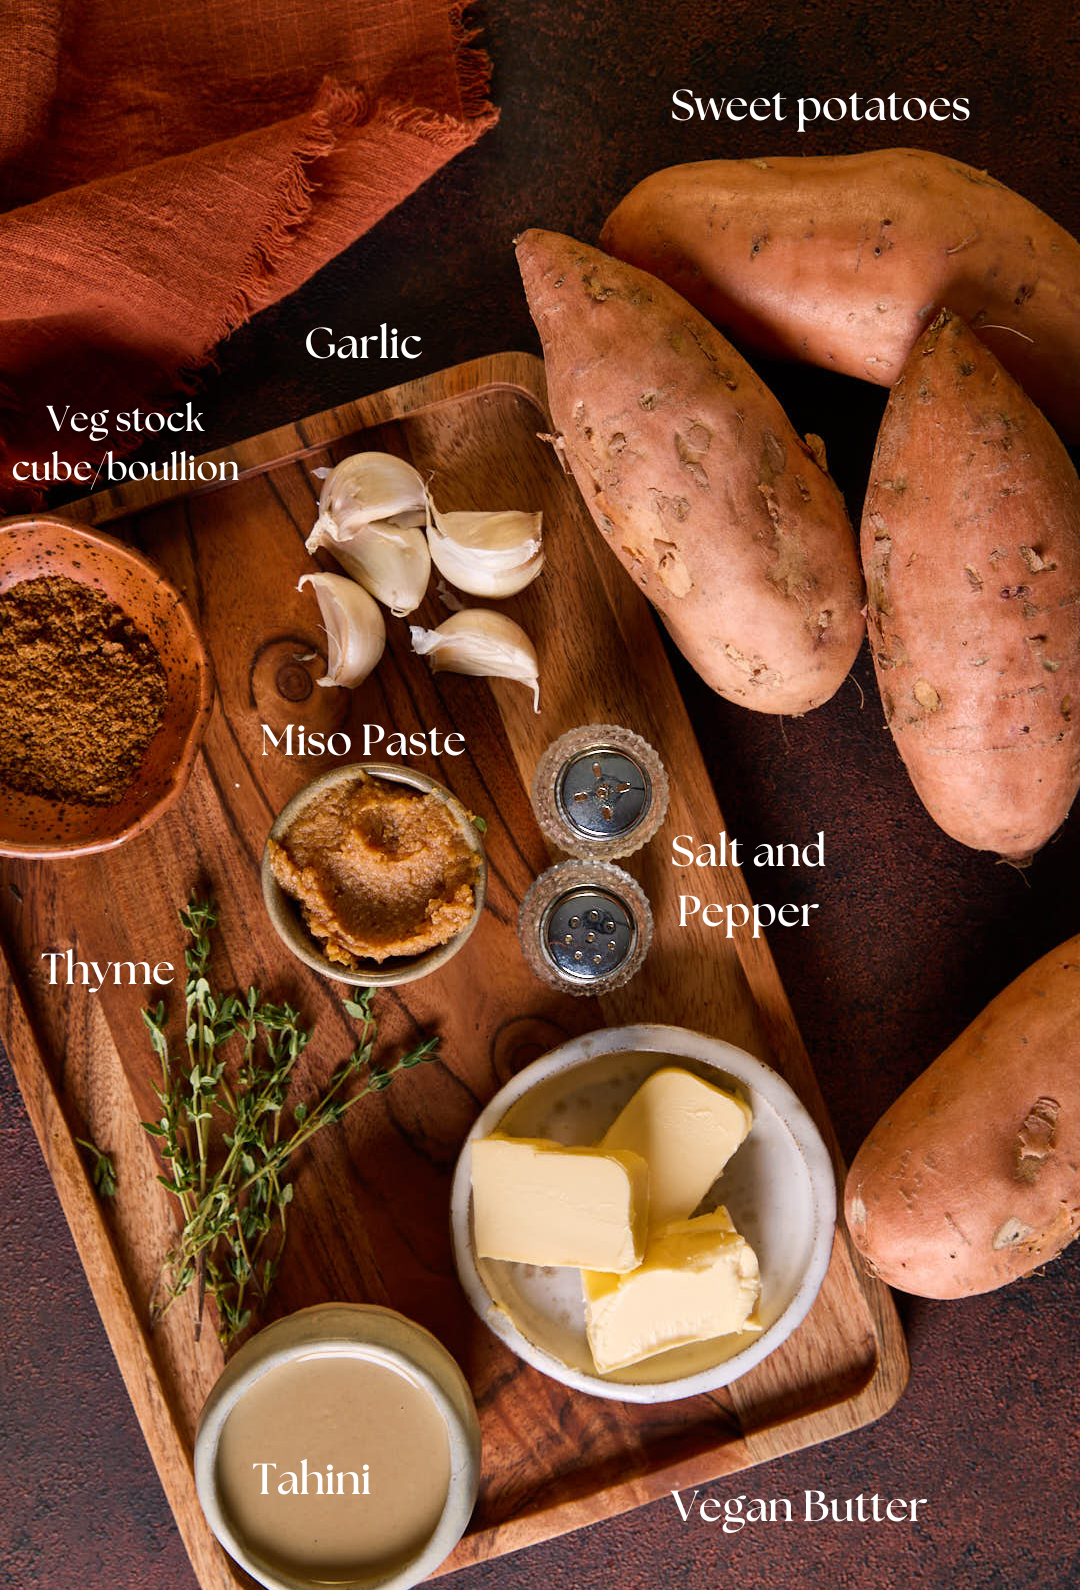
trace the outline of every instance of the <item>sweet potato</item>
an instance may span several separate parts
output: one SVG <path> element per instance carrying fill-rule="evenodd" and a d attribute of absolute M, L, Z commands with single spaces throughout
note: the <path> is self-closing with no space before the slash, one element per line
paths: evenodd
<path fill-rule="evenodd" d="M 871 647 L 887 721 L 919 796 L 936 822 L 959 842 L 1019 861 L 1032 855 L 1062 824 L 1080 784 L 1080 484 L 1066 452 L 1050 425 L 960 318 L 944 310 L 917 344 L 888 400 L 876 447 L 862 521 L 862 547 Z"/>
<path fill-rule="evenodd" d="M 884 385 L 893 384 L 917 337 L 946 303 L 968 320 L 1067 438 L 1080 440 L 1080 244 L 1036 207 L 980 170 L 925 150 L 887 149 L 854 155 L 700 162 L 661 170 L 635 187 L 606 222 L 601 241 L 607 251 L 664 279 L 736 339 L 770 354 L 804 360 Z"/>
<path fill-rule="evenodd" d="M 872 1130 L 855 1157 L 847 1177 L 845 1207 L 850 1234 L 870 1269 L 891 1285 L 927 1297 L 952 1298 L 991 1290 L 1029 1273 L 1058 1254 L 1080 1232 L 1080 934 L 1039 960 L 998 995 L 944 1053 L 909 1087 Z"/>
<path fill-rule="evenodd" d="M 531 230 L 518 240 L 518 257 L 531 311 L 543 342 L 551 413 L 560 449 L 602 534 L 658 610 L 679 648 L 702 677 L 725 698 L 764 712 L 799 714 L 827 699 L 844 679 L 860 645 L 862 590 L 854 539 L 840 494 L 810 448 L 799 440 L 775 397 L 717 331 L 671 289 L 641 272 L 559 234 Z"/>

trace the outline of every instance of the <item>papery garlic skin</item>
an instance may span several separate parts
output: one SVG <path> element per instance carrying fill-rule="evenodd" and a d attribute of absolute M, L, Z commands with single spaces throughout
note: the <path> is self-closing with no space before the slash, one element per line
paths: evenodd
<path fill-rule="evenodd" d="M 454 614 L 432 630 L 410 625 L 410 632 L 414 653 L 427 656 L 433 672 L 446 671 L 481 677 L 505 678 L 521 682 L 532 689 L 535 712 L 540 710 L 537 654 L 532 642 L 520 626 L 504 614 L 491 609 L 469 608 Z"/>
<path fill-rule="evenodd" d="M 426 530 L 431 556 L 437 570 L 456 587 L 468 594 L 498 599 L 516 594 L 534 580 L 543 568 L 542 514 L 513 510 L 443 513 L 432 503 L 432 521 Z"/>
<path fill-rule="evenodd" d="M 451 613 L 458 613 L 464 610 L 468 604 L 461 599 L 458 592 L 450 587 L 440 575 L 435 581 L 435 592 L 442 605 Z"/>
<path fill-rule="evenodd" d="M 380 661 L 385 645 L 385 623 L 379 606 L 368 592 L 347 576 L 328 573 L 303 575 L 296 589 L 301 590 L 310 585 L 316 595 L 327 638 L 327 673 L 315 682 L 319 685 L 353 687 L 363 682 Z"/>
<path fill-rule="evenodd" d="M 423 479 L 412 465 L 390 453 L 368 452 L 348 456 L 328 474 L 321 489 L 319 515 L 305 545 L 310 553 L 325 547 L 356 581 L 399 617 L 413 611 L 422 600 L 430 578 L 431 561 L 424 530 L 430 519 L 429 500 Z"/>

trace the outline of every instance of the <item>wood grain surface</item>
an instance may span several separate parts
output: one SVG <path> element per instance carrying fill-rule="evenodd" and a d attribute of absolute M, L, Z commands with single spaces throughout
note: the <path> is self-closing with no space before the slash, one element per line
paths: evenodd
<path fill-rule="evenodd" d="M 153 1063 L 140 1014 L 144 990 L 107 986 L 98 996 L 45 986 L 44 951 L 72 948 L 85 959 L 182 959 L 176 911 L 196 882 L 212 888 L 222 908 L 218 975 L 295 1002 L 316 1025 L 301 1081 L 314 1088 L 353 1045 L 353 1029 L 334 989 L 293 960 L 272 933 L 259 895 L 258 866 L 270 820 L 295 791 L 334 760 L 264 754 L 263 728 L 349 729 L 359 750 L 365 723 L 397 730 L 457 729 L 465 736 L 465 756 L 415 759 L 486 820 L 490 876 L 486 915 L 463 951 L 433 977 L 378 996 L 382 1036 L 390 1050 L 440 1030 L 445 1063 L 407 1076 L 311 1143 L 298 1167 L 289 1245 L 267 1319 L 324 1299 L 371 1300 L 400 1309 L 434 1331 L 462 1363 L 476 1394 L 484 1437 L 484 1481 L 472 1528 L 446 1567 L 472 1563 L 860 1426 L 889 1409 L 906 1383 L 907 1354 L 889 1293 L 860 1273 L 841 1231 L 822 1294 L 792 1339 L 726 1392 L 653 1408 L 602 1402 L 569 1391 L 518 1361 L 472 1316 L 454 1276 L 447 1225 L 449 1177 L 459 1145 L 480 1107 L 513 1072 L 567 1036 L 607 1022 L 662 1020 L 702 1029 L 766 1057 L 795 1087 L 836 1149 L 813 1074 L 766 942 L 676 923 L 679 876 L 668 860 L 671 833 L 714 838 L 724 826 L 650 610 L 593 531 L 575 490 L 536 433 L 545 429 L 542 366 L 533 357 L 496 355 L 321 414 L 211 456 L 238 461 L 240 482 L 196 495 L 177 484 L 122 488 L 64 510 L 135 541 L 188 596 L 213 659 L 220 694 L 186 795 L 156 827 L 113 855 L 52 863 L 4 862 L 0 914 L 12 973 L 3 1008 L 3 1036 L 149 1446 L 203 1589 L 244 1583 L 210 1536 L 194 1494 L 190 1457 L 198 1410 L 223 1361 L 212 1332 L 193 1348 L 191 1299 L 182 1300 L 151 1334 L 145 1325 L 173 1217 L 155 1181 L 154 1151 L 136 1123 L 154 1112 Z M 540 580 L 503 606 L 534 636 L 541 661 L 542 712 L 520 685 L 432 674 L 411 652 L 406 623 L 388 620 L 388 649 L 376 674 L 356 693 L 316 688 L 326 644 L 310 594 L 297 592 L 318 485 L 311 468 L 365 447 L 397 451 L 431 477 L 439 506 L 543 509 L 548 563 Z M 654 743 L 672 778 L 672 808 L 657 840 L 627 863 L 651 897 L 658 932 L 643 973 L 600 1005 L 543 987 L 526 968 L 515 934 L 519 899 L 550 859 L 526 794 L 538 756 L 564 730 L 586 721 L 626 723 Z M 105 1211 L 95 1201 L 72 1136 L 90 1136 L 116 1156 L 121 1193 Z M 738 871 L 714 869 L 708 892 L 723 903 L 750 899 Z M 416 619 L 433 624 L 446 615 L 432 591 Z"/>

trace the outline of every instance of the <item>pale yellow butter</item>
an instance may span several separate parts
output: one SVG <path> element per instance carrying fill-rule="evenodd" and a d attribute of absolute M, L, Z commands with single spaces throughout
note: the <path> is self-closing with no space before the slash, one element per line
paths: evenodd
<path fill-rule="evenodd" d="M 617 1275 L 585 1270 L 583 1280 L 588 1340 L 598 1372 L 604 1373 L 623 1368 L 670 1349 L 740 1331 L 761 1329 L 753 1315 L 760 1297 L 759 1266 L 754 1250 L 735 1230 L 727 1210 L 722 1207 L 708 1214 L 670 1223 L 651 1232 L 643 1263 L 631 1272 Z"/>
<path fill-rule="evenodd" d="M 555 1266 L 571 1266 L 621 1273 L 634 1269 L 643 1259 L 648 1225 L 648 1166 L 636 1152 L 570 1147 L 540 1139 L 516 1139 L 496 1134 L 471 1145 L 474 1239 L 479 1257 Z"/>
<path fill-rule="evenodd" d="M 679 1067 L 665 1067 L 653 1073 L 632 1096 L 598 1145 L 605 1151 L 630 1151 L 643 1157 L 649 1166 L 650 1225 L 654 1228 L 691 1215 L 752 1126 L 752 1111 L 741 1099 Z"/>

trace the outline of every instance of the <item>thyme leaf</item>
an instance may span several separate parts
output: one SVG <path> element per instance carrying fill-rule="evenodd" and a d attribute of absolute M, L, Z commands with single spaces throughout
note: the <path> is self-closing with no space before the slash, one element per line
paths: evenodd
<path fill-rule="evenodd" d="M 91 1174 L 94 1187 L 102 1198 L 114 1198 L 118 1189 L 118 1180 L 114 1163 L 110 1155 L 96 1146 L 93 1142 L 80 1138 L 76 1138 L 76 1143 L 85 1149 L 92 1157 Z"/>

